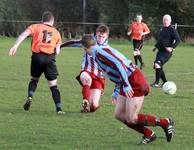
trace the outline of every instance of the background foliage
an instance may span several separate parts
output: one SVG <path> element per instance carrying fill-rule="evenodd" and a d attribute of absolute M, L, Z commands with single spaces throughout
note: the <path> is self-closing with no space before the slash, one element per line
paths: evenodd
<path fill-rule="evenodd" d="M 12 20 L 40 21 L 42 12 L 46 10 L 49 10 L 53 12 L 56 18 L 57 23 L 56 26 L 60 31 L 68 36 L 68 33 L 75 35 L 79 33 L 87 32 L 94 32 L 97 25 L 96 23 L 105 23 L 109 25 L 111 29 L 111 36 L 121 37 L 125 37 L 128 25 L 128 23 L 131 23 L 134 19 L 136 13 L 140 12 L 143 14 L 144 20 L 149 26 L 152 32 L 151 32 L 150 36 L 154 36 L 162 22 L 162 16 L 167 13 L 171 15 L 173 19 L 173 24 L 176 23 L 184 25 L 192 25 L 194 21 L 194 0 L 107 0 L 85 0 L 86 4 L 85 15 L 85 22 L 93 23 L 95 24 L 84 25 L 84 28 L 82 23 L 83 19 L 83 0 L 41 0 L 37 1 L 31 0 L 0 0 L 0 34 L 8 36 L 15 36 L 22 31 L 25 27 L 32 22 L 25 23 L 17 22 L 6 22 Z M 193 36 L 193 28 L 187 27 L 178 27 L 179 32 L 181 35 L 182 39 L 188 38 Z"/>

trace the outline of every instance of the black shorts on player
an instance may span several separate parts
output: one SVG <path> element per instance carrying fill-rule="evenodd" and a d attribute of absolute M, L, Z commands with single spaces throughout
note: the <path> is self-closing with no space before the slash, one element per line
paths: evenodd
<path fill-rule="evenodd" d="M 156 57 L 156 58 L 154 62 L 154 65 L 156 63 L 162 68 L 163 65 L 167 62 L 168 62 L 172 55 L 172 53 L 160 51 L 158 51 Z"/>
<path fill-rule="evenodd" d="M 136 49 L 140 50 L 141 50 L 141 49 L 143 46 L 143 40 L 137 40 L 133 39 L 133 44 L 134 50 L 138 50 Z"/>
<path fill-rule="evenodd" d="M 57 68 L 55 62 L 56 62 L 55 59 L 55 55 L 50 55 L 42 53 L 33 53 L 31 61 L 31 76 L 37 78 L 39 78 L 43 72 L 44 74 L 46 79 L 50 81 L 57 79 L 58 73 Z"/>

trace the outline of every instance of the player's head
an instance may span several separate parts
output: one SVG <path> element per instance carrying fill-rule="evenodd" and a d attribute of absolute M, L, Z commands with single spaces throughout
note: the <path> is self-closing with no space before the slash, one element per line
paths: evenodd
<path fill-rule="evenodd" d="M 42 15 L 42 22 L 46 23 L 44 22 L 49 23 L 52 25 L 54 24 L 54 15 L 49 11 L 45 11 Z"/>
<path fill-rule="evenodd" d="M 142 14 L 138 13 L 137 15 L 136 13 L 136 21 L 137 23 L 141 23 L 143 18 L 142 19 Z"/>
<path fill-rule="evenodd" d="M 163 26 L 167 27 L 171 25 L 171 16 L 168 14 L 167 14 L 163 16 Z"/>
<path fill-rule="evenodd" d="M 87 34 L 83 36 L 81 40 L 81 43 L 82 45 L 85 49 L 88 54 L 91 54 L 92 52 L 92 46 L 96 45 L 96 42 L 93 36 L 89 34 Z"/>
<path fill-rule="evenodd" d="M 96 30 L 96 35 L 98 44 L 104 44 L 104 43 L 107 39 L 109 35 L 109 27 L 108 26 L 103 24 L 103 25 L 98 26 Z"/>

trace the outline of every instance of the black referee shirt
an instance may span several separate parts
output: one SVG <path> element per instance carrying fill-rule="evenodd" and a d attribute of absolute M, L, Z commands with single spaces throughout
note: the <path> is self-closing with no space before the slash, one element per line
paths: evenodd
<path fill-rule="evenodd" d="M 180 42 L 180 38 L 178 32 L 171 26 L 167 26 L 169 27 L 162 27 L 160 30 L 158 37 L 157 42 L 155 46 L 157 48 L 158 48 L 159 51 L 165 51 L 165 47 L 172 47 L 174 49 Z"/>

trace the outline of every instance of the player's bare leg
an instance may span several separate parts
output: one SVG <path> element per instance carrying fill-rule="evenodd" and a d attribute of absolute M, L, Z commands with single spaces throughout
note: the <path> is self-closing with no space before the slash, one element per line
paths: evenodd
<path fill-rule="evenodd" d="M 100 106 L 99 102 L 100 100 L 101 94 L 101 90 L 99 89 L 91 89 L 90 92 L 90 96 L 89 100 L 90 106 L 90 112 L 93 112 L 97 110 Z"/>
<path fill-rule="evenodd" d="M 125 122 L 126 118 L 126 116 L 125 112 L 127 111 L 125 111 L 126 105 L 126 97 L 119 95 L 117 99 L 117 101 L 115 109 L 115 118 L 120 121 L 123 122 Z"/>
<path fill-rule="evenodd" d="M 90 112 L 90 106 L 89 102 L 90 94 L 90 87 L 92 82 L 92 78 L 90 76 L 87 72 L 82 72 L 80 75 L 80 79 L 83 85 L 82 90 L 83 101 L 82 102 L 82 107 L 81 112 Z"/>
<path fill-rule="evenodd" d="M 145 96 L 140 96 L 142 97 L 135 97 L 128 99 L 126 99 L 126 125 L 131 128 L 143 134 L 143 137 L 140 143 L 141 144 L 146 144 L 152 142 L 156 139 L 156 136 L 154 132 L 150 129 L 144 126 L 146 125 L 142 124 L 139 124 L 138 117 L 138 115 L 141 109 L 143 103 L 144 97 Z"/>

